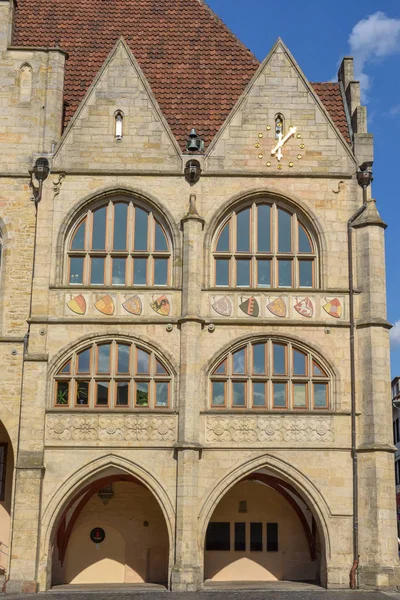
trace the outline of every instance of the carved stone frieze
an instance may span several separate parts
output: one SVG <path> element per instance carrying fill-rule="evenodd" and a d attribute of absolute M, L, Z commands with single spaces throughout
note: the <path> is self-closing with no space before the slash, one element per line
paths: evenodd
<path fill-rule="evenodd" d="M 333 421 L 332 417 L 290 415 L 272 416 L 244 416 L 217 416 L 207 417 L 206 424 L 206 442 L 217 443 L 249 443 L 272 442 L 334 442 Z"/>
<path fill-rule="evenodd" d="M 48 415 L 46 425 L 46 442 L 68 442 L 72 444 L 76 442 L 143 442 L 172 442 L 176 440 L 176 420 L 173 416 L 131 415 Z"/>

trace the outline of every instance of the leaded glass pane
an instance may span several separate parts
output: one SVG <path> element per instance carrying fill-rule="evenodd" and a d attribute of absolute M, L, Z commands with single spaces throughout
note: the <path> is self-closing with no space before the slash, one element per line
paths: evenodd
<path fill-rule="evenodd" d="M 299 224 L 298 226 L 299 252 L 303 253 L 307 253 L 312 252 L 312 248 L 311 245 L 310 240 L 302 225 Z"/>
<path fill-rule="evenodd" d="M 110 358 L 111 344 L 104 345 L 98 346 L 98 352 L 97 373 L 110 373 Z"/>
<path fill-rule="evenodd" d="M 121 203 L 116 203 L 114 209 L 114 227 L 113 246 L 114 250 L 126 250 L 127 219 L 127 215 L 128 205 Z"/>
<path fill-rule="evenodd" d="M 293 371 L 294 375 L 306 375 L 306 362 L 307 358 L 305 354 L 294 349 L 293 352 Z"/>
<path fill-rule="evenodd" d="M 307 404 L 307 384 L 295 383 L 293 386 L 293 406 L 296 408 L 306 408 Z"/>
<path fill-rule="evenodd" d="M 314 407 L 317 408 L 326 408 L 327 406 L 327 384 L 319 383 L 314 383 Z"/>
<path fill-rule="evenodd" d="M 105 258 L 92 258 L 91 265 L 91 285 L 104 285 L 104 270 Z"/>
<path fill-rule="evenodd" d="M 270 221 L 271 207 L 266 205 L 259 205 L 257 208 L 258 221 L 257 234 L 257 244 L 259 252 L 270 252 L 271 248 L 271 223 Z"/>
<path fill-rule="evenodd" d="M 156 258 L 158 259 L 154 259 L 154 285 L 163 285 L 161 286 L 167 285 L 168 269 L 168 259 Z"/>
<path fill-rule="evenodd" d="M 70 257 L 70 284 L 83 284 L 83 279 L 84 259 L 83 257 Z"/>
<path fill-rule="evenodd" d="M 125 258 L 112 258 L 112 285 L 125 285 L 126 260 Z"/>
<path fill-rule="evenodd" d="M 300 287 L 312 287 L 313 281 L 313 261 L 303 260 L 299 260 L 299 281 Z"/>
<path fill-rule="evenodd" d="M 147 250 L 148 238 L 148 213 L 139 208 L 135 207 L 135 222 L 134 245 L 134 251 L 140 251 Z"/>
<path fill-rule="evenodd" d="M 123 382 L 119 381 L 116 385 L 116 405 L 119 406 L 128 406 L 129 402 L 129 382 Z"/>
<path fill-rule="evenodd" d="M 85 238 L 86 222 L 86 218 L 79 226 L 76 231 L 72 241 L 71 248 L 73 250 L 84 250 L 85 246 Z"/>
<path fill-rule="evenodd" d="M 253 346 L 253 374 L 265 374 L 265 348 L 266 348 L 265 344 L 257 344 Z"/>
<path fill-rule="evenodd" d="M 285 375 L 287 371 L 286 364 L 286 346 L 279 344 L 273 344 L 273 371 L 274 375 Z"/>
<path fill-rule="evenodd" d="M 168 249 L 167 241 L 164 233 L 160 225 L 156 222 L 155 225 L 155 250 L 158 251 L 167 251 Z"/>
<path fill-rule="evenodd" d="M 241 259 L 236 261 L 237 273 L 236 277 L 237 281 L 236 282 L 237 286 L 248 287 L 250 286 L 250 270 L 251 260 L 243 260 Z"/>
<path fill-rule="evenodd" d="M 232 384 L 233 392 L 232 405 L 235 407 L 244 407 L 246 404 L 245 389 L 245 385 L 247 385 L 243 382 L 235 382 Z"/>
<path fill-rule="evenodd" d="M 129 366 L 130 358 L 130 346 L 121 344 L 118 344 L 118 362 L 117 369 L 118 373 L 130 373 L 130 364 Z"/>
<path fill-rule="evenodd" d="M 279 287 L 292 287 L 292 261 L 288 260 L 278 260 L 278 279 Z"/>
<path fill-rule="evenodd" d="M 250 251 L 250 209 L 247 209 L 237 214 L 237 251 Z"/>
<path fill-rule="evenodd" d="M 137 382 L 136 385 L 136 405 L 139 406 L 149 406 L 149 386 L 148 382 Z"/>
<path fill-rule="evenodd" d="M 274 408 L 285 408 L 286 406 L 286 390 L 287 384 L 283 383 L 274 383 L 273 386 L 273 404 Z"/>
<path fill-rule="evenodd" d="M 221 232 L 218 239 L 217 248 L 216 247 L 217 252 L 224 252 L 229 251 L 230 231 L 230 222 L 228 222 L 224 227 Z"/>
<path fill-rule="evenodd" d="M 216 259 L 216 286 L 229 286 L 229 260 L 225 259 Z"/>
<path fill-rule="evenodd" d="M 271 260 L 266 260 L 259 259 L 257 262 L 257 287 L 271 287 Z"/>
<path fill-rule="evenodd" d="M 278 209 L 278 252 L 292 252 L 292 239 L 291 224 L 292 218 L 290 214 L 285 211 Z"/>
<path fill-rule="evenodd" d="M 214 381 L 213 383 L 212 381 L 212 405 L 215 406 L 224 406 L 225 404 L 225 382 L 218 382 Z"/>
<path fill-rule="evenodd" d="M 241 349 L 233 354 L 233 373 L 238 374 L 242 374 L 246 372 L 246 353 L 245 349 Z"/>
<path fill-rule="evenodd" d="M 133 280 L 134 285 L 146 285 L 147 279 L 147 259 L 143 258 L 135 258 L 133 262 L 134 262 L 134 282 Z"/>
<path fill-rule="evenodd" d="M 265 383 L 253 383 L 253 406 L 260 407 L 265 407 L 266 403 L 266 399 L 265 388 L 266 388 Z"/>
<path fill-rule="evenodd" d="M 157 382 L 156 385 L 156 406 L 159 407 L 166 407 L 168 406 L 169 384 L 166 382 Z"/>
<path fill-rule="evenodd" d="M 92 246 L 92 250 L 104 250 L 106 247 L 106 224 L 107 206 L 97 210 L 93 214 L 93 223 Z"/>

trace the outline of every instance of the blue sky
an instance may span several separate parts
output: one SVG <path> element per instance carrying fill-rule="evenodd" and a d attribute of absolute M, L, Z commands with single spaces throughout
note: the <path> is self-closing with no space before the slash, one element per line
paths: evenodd
<path fill-rule="evenodd" d="M 209 5 L 252 52 L 261 60 L 266 56 L 277 38 L 281 37 L 292 53 L 308 79 L 312 81 L 329 81 L 336 75 L 341 58 L 346 55 L 352 55 L 362 84 L 364 102 L 368 107 L 369 130 L 375 137 L 375 152 L 373 194 L 382 217 L 389 226 L 386 232 L 387 285 L 388 301 L 388 318 L 395 326 L 391 332 L 391 359 L 392 377 L 400 375 L 400 254 L 399 250 L 400 200 L 400 185 L 397 179 L 400 168 L 400 0 L 337 0 L 334 4 L 325 0 L 286 0 L 283 6 L 264 0 L 206 0 Z"/>

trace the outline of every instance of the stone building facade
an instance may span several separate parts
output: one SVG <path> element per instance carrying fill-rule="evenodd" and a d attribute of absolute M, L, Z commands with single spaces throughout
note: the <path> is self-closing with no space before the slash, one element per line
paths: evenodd
<path fill-rule="evenodd" d="M 0 562 L 7 592 L 47 590 L 54 584 L 159 582 L 176 591 L 200 589 L 205 580 L 315 580 L 330 588 L 393 586 L 398 582 L 397 533 L 389 397 L 389 348 L 385 298 L 384 227 L 369 188 L 359 186 L 357 173 L 373 164 L 373 143 L 350 58 L 343 59 L 337 83 L 310 83 L 280 39 L 260 65 L 201 0 L 117 0 L 113 3 L 49 1 L 0 0 L 0 154 L 0 231 L 1 257 L 0 352 L 2 367 L 0 395 Z M 30 173 L 39 157 L 47 157 L 51 170 L 41 189 Z M 350 228 L 353 252 L 354 291 L 349 285 L 348 222 L 359 211 Z M 191 139 L 195 152 L 187 151 L 186 140 L 192 127 L 198 131 Z"/>

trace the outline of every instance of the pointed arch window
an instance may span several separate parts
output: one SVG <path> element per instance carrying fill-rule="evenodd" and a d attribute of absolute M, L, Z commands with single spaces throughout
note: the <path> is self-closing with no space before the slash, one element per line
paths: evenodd
<path fill-rule="evenodd" d="M 116 199 L 88 211 L 78 222 L 72 231 L 68 244 L 68 262 L 67 277 L 70 285 L 80 286 L 169 286 L 171 279 L 171 246 L 168 234 L 160 219 L 149 209 L 133 202 Z"/>
<path fill-rule="evenodd" d="M 31 102 L 32 90 L 32 68 L 28 63 L 22 65 L 20 69 L 19 87 L 20 103 L 27 103 Z"/>
<path fill-rule="evenodd" d="M 317 258 L 316 243 L 300 217 L 289 209 L 276 203 L 260 201 L 234 211 L 225 219 L 217 231 L 214 243 L 214 265 L 213 284 L 218 287 L 263 288 L 312 288 L 317 286 Z"/>
<path fill-rule="evenodd" d="M 331 404 L 331 380 L 327 369 L 317 357 L 294 343 L 270 339 L 250 342 L 224 356 L 211 371 L 210 382 L 210 408 L 215 409 L 287 411 L 308 411 L 329 409 Z"/>
<path fill-rule="evenodd" d="M 97 342 L 72 354 L 55 375 L 54 390 L 54 407 L 62 409 L 70 408 L 85 409 L 168 409 L 171 405 L 171 373 L 164 360 L 149 349 L 130 342 L 113 340 Z"/>

